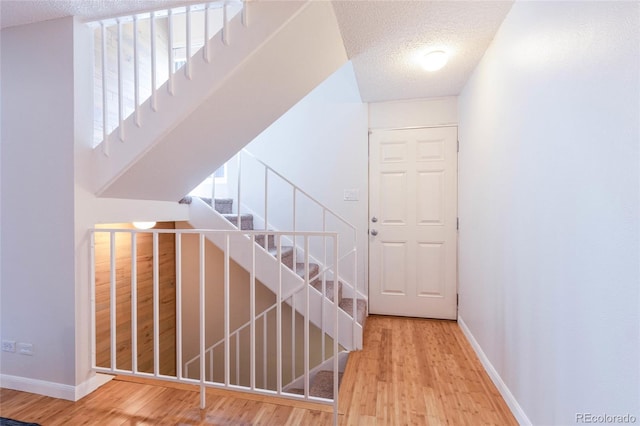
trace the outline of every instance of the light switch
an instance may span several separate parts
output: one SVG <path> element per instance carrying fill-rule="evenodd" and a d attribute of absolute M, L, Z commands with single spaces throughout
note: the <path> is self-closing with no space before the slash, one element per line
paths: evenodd
<path fill-rule="evenodd" d="M 344 192 L 344 200 L 347 201 L 358 201 L 359 199 L 359 189 L 345 189 Z"/>

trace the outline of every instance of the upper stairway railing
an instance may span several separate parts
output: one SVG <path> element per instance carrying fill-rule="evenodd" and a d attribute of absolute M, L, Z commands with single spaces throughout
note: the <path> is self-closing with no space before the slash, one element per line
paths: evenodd
<path fill-rule="evenodd" d="M 289 231 L 337 232 L 340 239 L 341 249 L 339 258 L 341 274 L 339 280 L 343 284 L 345 293 L 349 296 L 367 300 L 368 294 L 364 284 L 358 282 L 358 247 L 357 228 L 338 213 L 331 209 L 273 168 L 244 148 L 235 157 L 225 164 L 224 169 L 226 173 L 224 184 L 217 183 L 214 175 L 210 179 L 211 198 L 232 198 L 233 202 L 236 227 L 241 228 L 243 214 L 253 214 L 254 229 Z M 311 246 L 311 254 L 314 262 L 320 265 L 328 265 L 325 246 Z M 289 242 L 296 247 L 301 248 L 301 241 L 295 239 Z M 296 264 L 297 250 L 293 250 L 293 264 Z M 354 302 L 352 315 L 355 319 L 357 307 Z M 309 173 L 314 173 L 310 168 Z"/>
<path fill-rule="evenodd" d="M 170 95 L 176 95 L 174 77 L 179 72 L 184 72 L 187 78 L 191 80 L 191 61 L 195 54 L 200 53 L 208 64 L 211 60 L 210 40 L 218 33 L 225 45 L 230 44 L 229 21 L 238 14 L 242 12 L 242 22 L 247 27 L 249 20 L 249 8 L 247 0 L 220 0 L 216 1 L 101 20 L 88 23 L 95 29 L 94 96 L 94 146 L 102 145 L 103 154 L 109 155 L 109 135 L 117 128 L 119 141 L 126 140 L 124 121 L 133 113 L 135 117 L 135 125 L 139 127 L 143 125 L 140 112 L 142 106 L 150 97 L 150 106 L 153 111 L 158 111 L 157 95 L 164 83 Z"/>
<path fill-rule="evenodd" d="M 312 295 L 309 247 L 313 240 L 325 240 L 331 248 L 331 263 L 338 265 L 338 237 L 336 233 L 304 232 L 293 233 L 269 232 L 268 237 L 274 240 L 279 249 L 272 267 L 279 278 L 275 292 L 266 291 L 257 279 L 259 266 L 256 257 L 261 248 L 255 241 L 262 231 L 233 231 L 190 229 L 150 229 L 100 228 L 91 231 L 91 349 L 93 370 L 97 372 L 151 378 L 201 386 L 201 408 L 205 408 L 207 387 L 237 390 L 263 395 L 310 401 L 334 406 L 334 424 L 337 424 L 338 391 L 339 349 L 338 304 L 323 300 L 320 307 L 312 304 Z M 303 283 L 292 288 L 283 280 L 282 241 L 286 238 L 302 238 L 306 249 L 302 256 Z M 323 356 L 318 364 L 330 359 L 333 367 L 333 394 L 331 398 L 311 395 L 310 372 L 315 366 L 310 359 L 320 351 Z M 238 242 L 249 236 L 249 249 L 253 268 L 240 272 L 231 265 Z M 322 333 L 330 328 L 334 339 L 329 343 L 314 337 L 312 319 L 315 310 L 322 309 Z M 287 391 L 285 385 L 304 374 L 304 384 L 300 394 Z M 206 241 L 211 238 L 224 240 L 221 252 Z M 249 297 L 237 299 L 244 288 Z M 190 359 L 185 367 L 182 359 Z"/>

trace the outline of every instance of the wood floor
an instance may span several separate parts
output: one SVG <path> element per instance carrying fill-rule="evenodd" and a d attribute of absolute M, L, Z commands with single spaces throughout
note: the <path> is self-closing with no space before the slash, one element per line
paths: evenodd
<path fill-rule="evenodd" d="M 364 350 L 351 353 L 340 391 L 340 425 L 518 425 L 490 380 L 455 322 L 372 316 L 366 322 Z M 311 404 L 274 401 L 251 395 L 238 397 L 228 392 L 209 390 L 207 396 L 207 409 L 199 410 L 199 393 L 191 387 L 162 384 L 139 383 L 115 379 L 76 403 L 4 389 L 0 389 L 0 416 L 48 425 L 315 425 L 332 425 L 333 414 L 324 407 L 320 408 Z"/>
<path fill-rule="evenodd" d="M 474 352 L 456 322 L 392 317 L 370 316 L 366 324 L 364 350 L 350 354 L 340 391 L 339 407 L 343 415 L 339 424 L 353 425 L 517 425 L 516 420 L 481 365 Z"/>

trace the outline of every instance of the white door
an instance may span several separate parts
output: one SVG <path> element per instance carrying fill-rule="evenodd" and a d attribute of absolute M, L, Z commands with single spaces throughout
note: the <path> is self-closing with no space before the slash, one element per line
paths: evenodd
<path fill-rule="evenodd" d="M 369 299 L 371 313 L 429 318 L 456 319 L 457 315 L 457 127 L 375 131 L 370 136 L 370 172 Z"/>

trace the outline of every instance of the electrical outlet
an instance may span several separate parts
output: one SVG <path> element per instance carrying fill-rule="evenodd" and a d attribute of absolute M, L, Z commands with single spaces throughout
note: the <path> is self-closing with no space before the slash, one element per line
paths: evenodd
<path fill-rule="evenodd" d="M 18 346 L 18 352 L 23 355 L 27 355 L 31 356 L 34 354 L 33 349 L 33 344 L 29 343 L 18 343 L 17 348 Z"/>
<path fill-rule="evenodd" d="M 6 340 L 2 340 L 1 345 L 1 350 L 7 352 L 15 352 L 16 350 L 16 342 L 14 341 Z"/>

